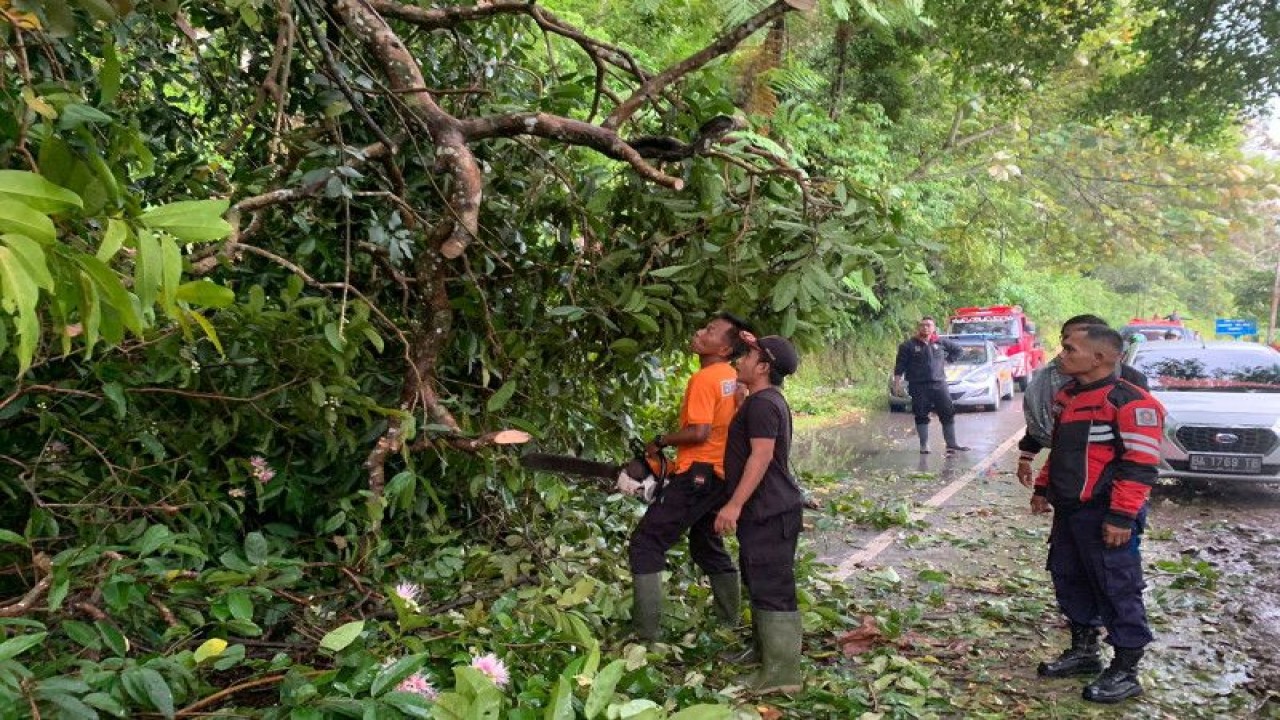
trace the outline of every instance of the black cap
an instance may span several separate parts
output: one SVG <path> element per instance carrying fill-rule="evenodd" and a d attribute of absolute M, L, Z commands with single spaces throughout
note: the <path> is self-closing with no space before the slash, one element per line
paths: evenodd
<path fill-rule="evenodd" d="M 799 358 L 796 350 L 790 341 L 780 336 L 772 335 L 757 339 L 757 344 L 760 348 L 765 360 L 769 362 L 773 370 L 784 376 L 790 375 L 796 372 L 799 364 Z"/>

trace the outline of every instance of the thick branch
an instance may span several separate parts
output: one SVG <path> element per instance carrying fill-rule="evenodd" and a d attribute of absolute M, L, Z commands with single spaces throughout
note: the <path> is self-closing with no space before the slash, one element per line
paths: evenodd
<path fill-rule="evenodd" d="M 385 17 L 393 17 L 428 30 L 453 28 L 465 22 L 504 15 L 528 15 L 546 32 L 564 37 L 577 43 L 588 55 L 616 66 L 633 75 L 641 81 L 648 79 L 648 75 L 630 54 L 620 48 L 592 38 L 535 3 L 524 0 L 501 0 L 473 6 L 454 6 L 442 8 L 424 8 L 405 4 L 396 0 L 369 0 L 369 6 Z"/>
<path fill-rule="evenodd" d="M 480 201 L 482 193 L 482 175 L 476 159 L 459 128 L 458 120 L 440 107 L 429 93 L 422 90 L 427 85 L 417 62 L 400 39 L 381 17 L 361 0 L 338 0 L 334 7 L 346 24 L 380 61 L 394 91 L 402 93 L 408 108 L 427 131 L 435 144 L 437 161 L 452 176 L 454 183 L 448 205 L 453 214 L 452 231 L 441 247 L 440 253 L 450 259 L 460 256 L 478 230 Z"/>
<path fill-rule="evenodd" d="M 616 129 L 629 119 L 646 101 L 655 98 L 663 89 L 713 60 L 734 50 L 740 43 L 760 29 L 794 9 L 793 0 L 778 0 L 772 4 L 718 38 L 705 48 L 647 80 L 641 87 L 614 110 L 602 124 L 607 128 Z"/>
<path fill-rule="evenodd" d="M 19 617 L 24 616 L 48 589 L 52 583 L 51 560 L 45 553 L 38 553 L 34 559 L 34 567 L 44 574 L 30 590 L 17 601 L 0 607 L 0 618 Z"/>
<path fill-rule="evenodd" d="M 656 183 L 675 190 L 683 188 L 683 180 L 665 174 L 653 167 L 611 129 L 572 119 L 541 113 L 516 113 L 514 114 L 464 120 L 460 123 L 462 131 L 468 141 L 496 137 L 511 137 L 519 135 L 531 135 L 557 140 L 566 144 L 589 147 L 611 158 L 627 162 L 642 176 Z"/>

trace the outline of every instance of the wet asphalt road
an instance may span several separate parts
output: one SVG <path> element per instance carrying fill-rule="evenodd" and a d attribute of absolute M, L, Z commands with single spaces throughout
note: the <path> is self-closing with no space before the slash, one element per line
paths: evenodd
<path fill-rule="evenodd" d="M 1079 704 L 1077 683 L 1062 681 L 1046 686 L 1026 658 L 1057 653 L 1064 632 L 1043 566 L 1049 520 L 1028 514 L 1028 492 L 1013 478 L 1016 450 L 1010 441 L 1022 434 L 1021 394 L 997 412 L 963 412 L 957 416 L 958 438 L 972 450 L 952 457 L 941 453 L 941 427 L 933 420 L 934 453 L 919 455 L 910 414 L 873 411 L 845 425 L 812 430 L 795 437 L 793 461 L 824 510 L 807 513 L 807 547 L 831 567 L 833 575 L 855 586 L 888 567 L 905 580 L 899 596 L 911 603 L 913 578 L 924 568 L 943 570 L 952 578 L 946 605 L 949 615 L 969 618 L 989 614 L 992 601 L 1012 579 L 1022 588 L 1007 600 L 1024 609 L 1024 617 L 1006 617 L 981 631 L 992 633 L 986 648 L 977 652 L 989 676 L 955 677 L 981 689 L 992 677 L 1002 686 L 987 689 L 1008 700 L 1006 687 L 1033 689 L 1049 716 L 1091 716 L 1098 709 Z M 1153 491 L 1144 554 L 1148 585 L 1145 595 L 1156 639 L 1149 651 L 1142 675 L 1149 691 L 1133 709 L 1154 717 L 1280 717 L 1280 488 L 1252 484 L 1220 486 L 1159 486 Z"/>
<path fill-rule="evenodd" d="M 942 428 L 935 417 L 930 425 L 931 453 L 920 454 L 911 413 L 870 412 L 849 423 L 810 431 L 794 438 L 793 458 L 797 471 L 815 474 L 808 484 L 817 499 L 824 501 L 845 493 L 856 495 L 859 506 L 892 511 L 905 504 L 916 507 L 978 467 L 985 478 L 1013 467 L 1013 456 L 1006 452 L 995 457 L 995 451 L 1011 438 L 1022 434 L 1021 394 L 1011 402 L 1005 402 L 997 412 L 963 410 L 957 414 L 957 440 L 971 449 L 967 452 L 951 454 L 943 452 Z M 871 525 L 845 525 L 838 530 L 818 521 L 811 529 L 815 550 L 822 561 L 836 565 L 872 542 L 882 531 Z M 823 482 L 833 477 L 839 479 L 831 485 Z"/>

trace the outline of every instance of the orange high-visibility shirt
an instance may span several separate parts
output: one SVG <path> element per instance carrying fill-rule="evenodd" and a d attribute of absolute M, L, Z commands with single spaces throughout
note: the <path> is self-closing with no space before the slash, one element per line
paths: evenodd
<path fill-rule="evenodd" d="M 688 381 L 679 417 L 679 425 L 681 429 L 691 425 L 711 425 L 711 432 L 707 441 L 696 445 L 677 445 L 674 473 L 686 472 L 694 462 L 712 463 L 719 478 L 725 477 L 723 464 L 729 425 L 737 408 L 736 385 L 737 371 L 729 362 L 718 362 L 699 369 Z"/>

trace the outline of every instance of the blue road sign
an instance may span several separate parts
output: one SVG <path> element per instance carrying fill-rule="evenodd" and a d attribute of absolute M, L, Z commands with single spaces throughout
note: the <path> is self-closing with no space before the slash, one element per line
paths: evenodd
<path fill-rule="evenodd" d="M 1239 319 L 1215 318 L 1215 333 L 1219 335 L 1227 335 L 1235 337 L 1257 335 L 1257 324 L 1255 320 L 1251 319 Z"/>

